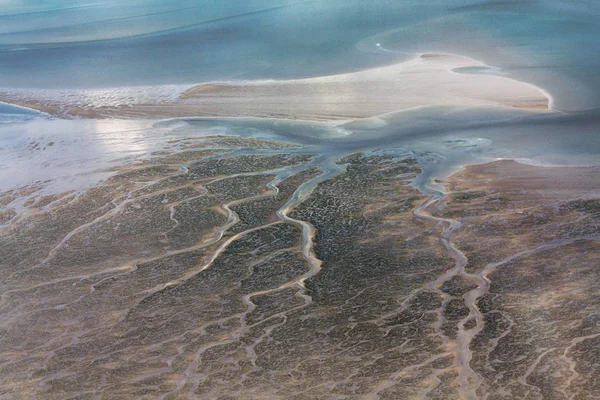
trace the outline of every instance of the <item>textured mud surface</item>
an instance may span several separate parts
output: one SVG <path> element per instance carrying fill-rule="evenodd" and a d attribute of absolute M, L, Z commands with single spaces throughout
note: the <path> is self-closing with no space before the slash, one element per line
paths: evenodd
<path fill-rule="evenodd" d="M 2 193 L 0 219 L 0 398 L 87 399 L 235 399 L 476 399 L 594 399 L 600 391 L 600 288 L 600 204 L 589 181 L 600 182 L 600 173 L 595 168 L 553 170 L 569 176 L 567 188 L 545 170 L 504 162 L 470 168 L 448 179 L 448 195 L 425 195 L 409 184 L 422 171 L 414 159 L 392 152 L 357 153 L 333 161 L 328 171 L 297 146 L 257 140 L 242 143 L 255 149 L 256 154 L 231 153 L 242 139 L 218 140 L 219 151 L 192 142 L 185 152 L 157 155 L 148 164 L 125 168 L 92 190 L 37 197 L 35 187 Z M 30 197 L 23 208 L 12 207 L 14 199 Z"/>

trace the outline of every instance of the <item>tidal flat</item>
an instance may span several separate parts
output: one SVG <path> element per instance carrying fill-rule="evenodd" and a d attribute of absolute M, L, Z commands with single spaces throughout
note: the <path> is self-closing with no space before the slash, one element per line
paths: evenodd
<path fill-rule="evenodd" d="M 441 1 L 347 0 L 147 0 L 125 1 L 69 0 L 0 0 L 0 400 L 130 400 L 262 400 L 598 400 L 600 394 L 600 1 L 445 0 Z"/>
<path fill-rule="evenodd" d="M 343 152 L 327 156 L 314 147 L 268 139 L 212 135 L 171 140 L 179 148 L 157 152 L 143 162 L 111 168 L 109 176 L 91 187 L 47 195 L 41 183 L 3 192 L 0 243 L 2 276 L 0 310 L 0 398 L 223 399 L 240 398 L 307 399 L 512 398 L 593 399 L 598 390 L 598 284 L 600 169 L 596 167 L 537 167 L 504 160 L 465 168 L 444 180 L 443 192 L 431 179 L 418 183 L 432 165 L 428 155 L 399 148 Z"/>

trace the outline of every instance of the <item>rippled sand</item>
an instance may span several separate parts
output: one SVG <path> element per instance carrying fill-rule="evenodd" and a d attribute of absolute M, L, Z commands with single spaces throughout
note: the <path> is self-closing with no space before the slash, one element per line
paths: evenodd
<path fill-rule="evenodd" d="M 242 117 L 272 117 L 315 120 L 328 120 L 364 118 L 421 106 L 442 106 L 447 105 L 476 107 L 483 106 L 527 108 L 546 111 L 551 104 L 548 95 L 535 86 L 505 77 L 488 74 L 469 74 L 452 70 L 470 67 L 484 67 L 481 62 L 458 55 L 432 53 L 422 55 L 403 63 L 346 74 L 296 80 L 227 82 L 204 84 L 185 90 L 180 87 L 166 88 L 139 88 L 135 90 L 103 90 L 77 91 L 66 94 L 49 91 L 40 92 L 19 90 L 0 92 L 0 99 L 57 115 L 93 118 L 120 117 L 151 118 L 194 116 Z"/>

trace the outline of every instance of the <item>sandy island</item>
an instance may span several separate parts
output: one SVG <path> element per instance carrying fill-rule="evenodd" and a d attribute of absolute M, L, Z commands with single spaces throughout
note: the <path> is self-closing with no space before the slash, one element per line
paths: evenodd
<path fill-rule="evenodd" d="M 213 83 L 198 85 L 182 92 L 179 97 L 158 98 L 152 103 L 139 104 L 116 91 L 114 96 L 99 97 L 82 90 L 78 95 L 63 96 L 53 95 L 52 90 L 43 92 L 12 90 L 0 91 L 0 100 L 28 107 L 63 117 L 73 116 L 87 118 L 169 118 L 189 116 L 289 118 L 322 121 L 370 117 L 420 106 L 454 105 L 472 107 L 485 106 L 514 107 L 548 111 L 550 107 L 550 97 L 541 89 L 529 84 L 505 77 L 486 74 L 469 74 L 454 72 L 455 68 L 484 67 L 483 63 L 467 57 L 449 54 L 428 53 L 420 55 L 411 60 L 397 64 L 350 73 L 304 79 L 276 81 L 272 80 Z"/>

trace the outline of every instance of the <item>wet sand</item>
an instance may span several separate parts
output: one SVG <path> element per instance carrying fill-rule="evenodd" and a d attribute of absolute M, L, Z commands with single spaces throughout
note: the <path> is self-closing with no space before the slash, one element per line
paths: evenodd
<path fill-rule="evenodd" d="M 600 331 L 590 326 L 598 306 L 597 266 L 600 242 L 599 216 L 600 204 L 600 169 L 596 167 L 537 167 L 506 160 L 487 164 L 470 166 L 446 180 L 450 190 L 434 214 L 446 221 L 460 221 L 460 230 L 452 232 L 452 244 L 465 259 L 464 268 L 451 276 L 475 284 L 461 296 L 470 312 L 461 316 L 456 335 L 468 338 L 467 345 L 460 351 L 469 361 L 468 368 L 474 377 L 467 382 L 467 387 L 474 389 L 472 398 L 480 398 L 485 392 L 509 393 L 512 398 L 534 396 L 545 398 L 587 398 L 599 388 L 593 376 L 598 372 L 589 363 L 596 356 L 600 337 Z"/>
<path fill-rule="evenodd" d="M 101 99 L 93 93 L 68 96 L 53 96 L 51 92 L 0 92 L 2 101 L 29 107 L 63 117 L 104 118 L 170 118 L 191 116 L 232 117 L 255 117 L 297 119 L 320 121 L 342 120 L 373 117 L 379 115 L 422 106 L 513 107 L 547 112 L 551 106 L 551 98 L 542 90 L 532 85 L 505 77 L 486 74 L 470 74 L 453 72 L 455 68 L 483 66 L 481 62 L 466 57 L 449 54 L 427 53 L 402 63 L 345 74 L 294 80 L 272 81 L 214 82 L 195 86 L 185 91 L 177 98 L 157 98 L 152 102 L 137 103 L 133 100 L 104 94 Z"/>
<path fill-rule="evenodd" d="M 600 167 L 595 166 L 585 167 L 540 167 L 527 164 L 523 164 L 513 160 L 503 160 L 498 162 L 466 166 L 464 170 L 447 179 L 451 191 L 457 192 L 465 188 L 472 191 L 483 190 L 494 190 L 503 192 L 524 201 L 550 201 L 565 200 L 583 197 L 600 197 Z"/>

